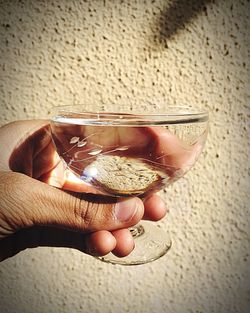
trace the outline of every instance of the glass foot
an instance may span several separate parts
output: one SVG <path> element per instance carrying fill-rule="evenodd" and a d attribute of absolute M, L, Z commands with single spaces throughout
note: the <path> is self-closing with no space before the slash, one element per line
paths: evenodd
<path fill-rule="evenodd" d="M 167 233 L 160 228 L 156 225 L 151 222 L 144 222 L 139 224 L 134 227 L 130 228 L 130 231 L 133 236 L 135 243 L 135 247 L 133 251 L 127 256 L 122 258 L 117 257 L 111 253 L 101 257 L 98 257 L 99 260 L 110 263 L 114 264 L 127 265 L 138 265 L 148 263 L 153 261 L 157 259 L 166 254 L 166 252 L 170 249 L 171 245 L 171 241 Z"/>

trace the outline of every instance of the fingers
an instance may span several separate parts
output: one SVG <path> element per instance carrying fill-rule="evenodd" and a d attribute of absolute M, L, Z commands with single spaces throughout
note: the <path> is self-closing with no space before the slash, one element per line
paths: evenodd
<path fill-rule="evenodd" d="M 155 194 L 148 196 L 144 201 L 144 212 L 143 219 L 146 220 L 157 221 L 162 219 L 167 213 L 169 211 L 161 197 Z M 109 251 L 119 257 L 124 257 L 132 252 L 135 247 L 135 243 L 133 238 L 129 230 L 130 229 L 121 229 L 113 231 L 112 230 L 112 234 L 116 241 L 116 245 L 114 249 Z M 98 255 L 106 255 L 100 253 L 104 251 L 103 248 L 104 240 L 99 232 L 90 235 L 90 237 L 94 236 L 94 242 L 92 241 L 90 242 L 95 244 L 96 249 L 100 254 Z M 105 251 L 107 252 L 107 248 Z"/>
<path fill-rule="evenodd" d="M 90 235 L 90 240 L 89 244 L 95 246 L 95 254 L 100 255 L 104 255 L 111 251 L 114 254 L 119 257 L 124 257 L 132 252 L 135 247 L 135 243 L 133 238 L 129 230 L 130 229 L 120 229 L 111 232 L 116 241 L 115 248 L 108 251 L 108 246 L 105 245 L 104 240 L 103 233 L 99 232 L 96 232 Z M 168 209 L 163 201 L 160 196 L 154 194 L 143 200 L 145 209 L 143 219 L 148 220 L 157 221 L 163 218 L 167 213 Z M 107 236 L 107 234 L 104 235 Z"/>
<path fill-rule="evenodd" d="M 165 204 L 161 197 L 155 194 L 148 196 L 144 201 L 143 200 L 145 209 L 143 219 L 147 220 L 156 221 L 160 220 L 161 219 L 165 216 L 168 211 L 168 209 Z"/>
<path fill-rule="evenodd" d="M 107 254 L 113 250 L 115 249 L 117 242 L 115 237 L 109 231 L 103 230 L 92 233 L 86 238 L 85 243 L 85 252 L 94 256 L 102 256 Z"/>
<path fill-rule="evenodd" d="M 116 240 L 116 245 L 114 249 L 113 248 L 112 253 L 119 257 L 124 257 L 131 253 L 135 246 L 134 240 L 129 230 L 130 229 L 121 229 L 119 230 L 113 231 L 112 233 Z"/>
<path fill-rule="evenodd" d="M 38 226 L 33 226 L 33 227 L 22 229 L 12 235 L 0 240 L 0 262 L 28 248 L 35 248 L 40 246 L 73 248 L 85 253 L 97 256 L 105 255 L 114 249 L 116 245 L 116 240 L 110 232 L 106 231 L 102 231 L 91 234 L 84 234 L 54 227 Z"/>
<path fill-rule="evenodd" d="M 106 231 L 101 231 L 95 232 L 90 234 L 88 239 L 85 244 L 86 248 L 86 252 L 92 255 L 97 256 L 102 256 L 107 254 L 111 252 L 119 257 L 124 257 L 131 253 L 135 246 L 133 238 L 129 230 L 127 229 L 121 229 L 112 232 Z"/>
<path fill-rule="evenodd" d="M 0 262 L 28 248 L 35 248 L 40 246 L 72 248 L 94 256 L 102 256 L 107 254 L 112 251 L 116 255 L 122 257 L 128 255 L 133 250 L 134 244 L 132 237 L 129 231 L 126 229 L 115 231 L 114 234 L 105 230 L 96 232 L 89 234 L 84 234 L 54 227 L 38 226 L 33 226 L 33 227 L 22 229 L 12 235 L 0 240 Z"/>

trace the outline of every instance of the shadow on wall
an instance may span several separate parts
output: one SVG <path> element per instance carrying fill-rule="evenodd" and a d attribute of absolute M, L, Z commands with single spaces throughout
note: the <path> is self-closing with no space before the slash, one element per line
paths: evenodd
<path fill-rule="evenodd" d="M 157 32 L 154 37 L 155 44 L 161 45 L 164 44 L 166 45 L 167 40 L 171 39 L 175 35 L 180 31 L 183 30 L 186 25 L 202 11 L 206 13 L 206 4 L 213 2 L 213 0 L 173 0 L 170 4 L 165 7 L 161 13 L 158 19 Z"/>

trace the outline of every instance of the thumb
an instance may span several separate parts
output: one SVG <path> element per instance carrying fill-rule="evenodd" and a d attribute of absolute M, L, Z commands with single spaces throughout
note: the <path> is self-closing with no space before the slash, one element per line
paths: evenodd
<path fill-rule="evenodd" d="M 113 230 L 121 228 L 126 228 L 136 224 L 142 217 L 144 213 L 144 209 L 143 202 L 138 198 L 133 198 L 119 199 L 81 193 L 70 193 L 53 187 L 22 174 L 18 173 L 9 172 L 0 175 L 0 183 L 3 187 L 1 192 L 4 206 L 2 210 L 8 225 L 15 225 L 16 228 L 29 227 L 35 225 L 57 226 L 73 230 L 90 232 L 100 230 Z"/>

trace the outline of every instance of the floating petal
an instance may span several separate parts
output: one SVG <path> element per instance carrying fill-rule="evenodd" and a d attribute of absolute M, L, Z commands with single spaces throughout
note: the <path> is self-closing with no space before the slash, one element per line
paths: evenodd
<path fill-rule="evenodd" d="M 70 144 L 74 144 L 78 142 L 80 138 L 78 137 L 72 137 L 70 141 Z"/>
<path fill-rule="evenodd" d="M 130 149 L 129 148 L 129 146 L 121 146 L 123 147 L 119 147 L 114 150 L 123 151 Z"/>
<path fill-rule="evenodd" d="M 80 141 L 77 143 L 77 147 L 82 147 L 86 145 L 87 143 L 87 141 L 85 140 L 81 140 L 83 141 Z"/>
<path fill-rule="evenodd" d="M 93 150 L 87 154 L 91 155 L 96 155 L 102 152 L 102 149 L 96 149 L 94 150 Z"/>

